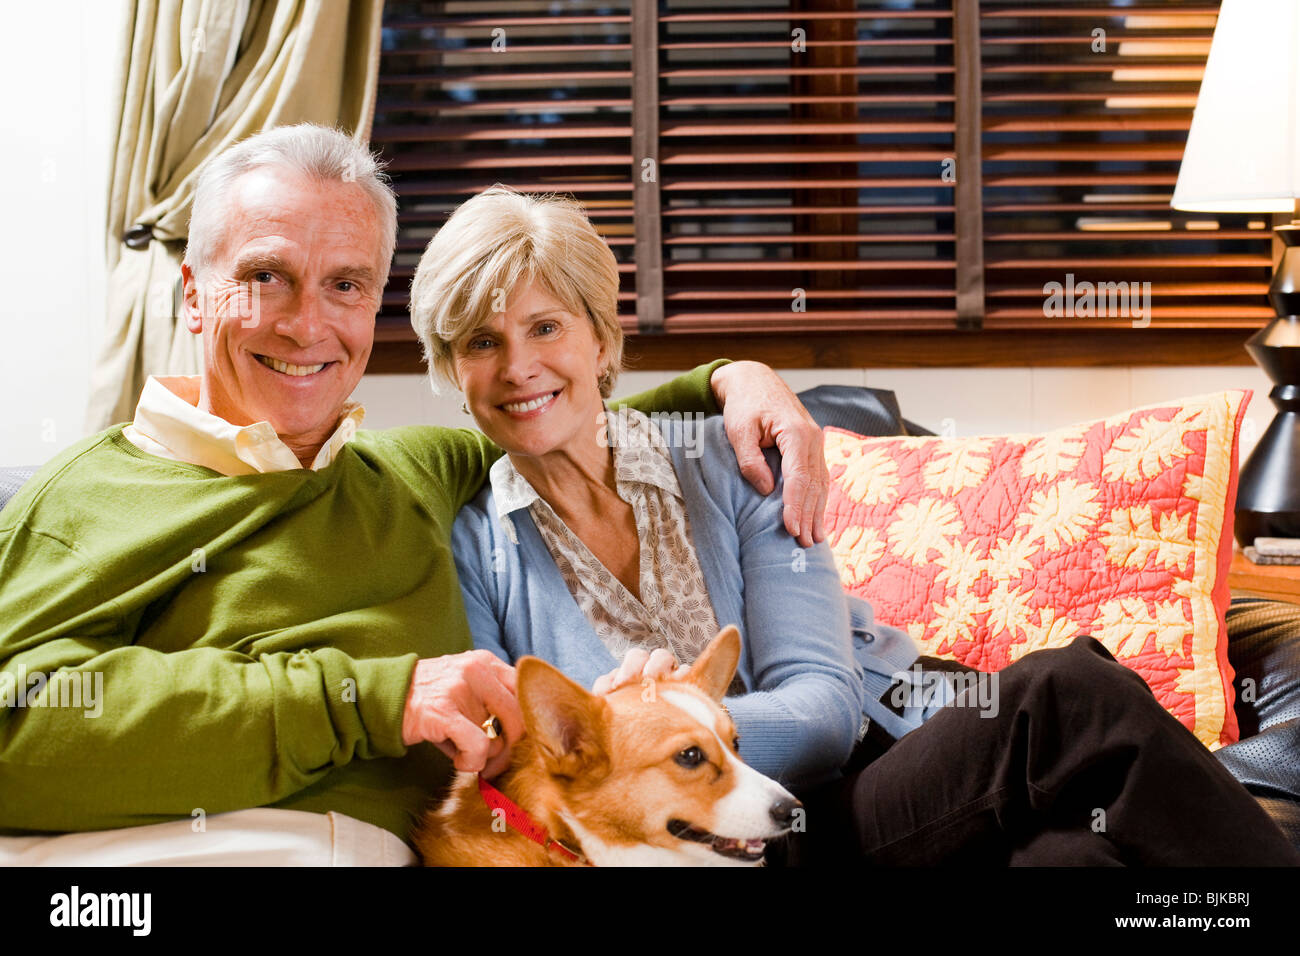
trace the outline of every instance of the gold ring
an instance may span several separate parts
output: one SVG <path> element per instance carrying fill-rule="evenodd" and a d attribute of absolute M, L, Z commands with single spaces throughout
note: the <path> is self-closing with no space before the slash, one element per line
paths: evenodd
<path fill-rule="evenodd" d="M 498 717 L 491 715 L 480 725 L 489 739 L 496 739 L 502 734 L 503 728 Z"/>

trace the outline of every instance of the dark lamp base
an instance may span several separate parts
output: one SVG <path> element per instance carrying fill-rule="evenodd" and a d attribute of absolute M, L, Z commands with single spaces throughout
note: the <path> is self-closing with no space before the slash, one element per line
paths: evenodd
<path fill-rule="evenodd" d="M 1234 518 L 1234 537 L 1243 548 L 1252 544 L 1258 537 L 1300 538 L 1300 512 L 1280 513 L 1268 513 L 1244 511 L 1237 511 Z"/>
<path fill-rule="evenodd" d="M 1259 537 L 1300 537 L 1300 219 L 1274 230 L 1284 249 L 1269 288 L 1269 300 L 1277 316 L 1246 342 L 1246 350 L 1275 385 L 1268 395 L 1278 412 L 1240 469 L 1235 507 L 1234 538 L 1245 547 Z"/>

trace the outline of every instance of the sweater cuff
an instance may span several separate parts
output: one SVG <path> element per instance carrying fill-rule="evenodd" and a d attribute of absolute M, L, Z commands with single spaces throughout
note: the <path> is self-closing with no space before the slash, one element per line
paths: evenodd
<path fill-rule="evenodd" d="M 718 404 L 711 382 L 712 374 L 719 368 L 732 362 L 730 359 L 718 359 L 697 368 L 703 372 L 704 380 L 704 400 L 707 414 L 720 414 L 723 410 Z"/>
<path fill-rule="evenodd" d="M 740 738 L 740 752 L 744 762 L 766 776 L 779 780 L 785 779 L 789 753 L 793 747 L 798 746 L 794 717 L 774 694 L 755 691 L 745 695 L 725 698 L 723 702 L 731 715 Z"/>
<path fill-rule="evenodd" d="M 356 756 L 364 758 L 404 756 L 408 749 L 402 739 L 402 725 L 406 701 L 417 657 L 414 653 L 390 658 L 356 659 L 331 649 L 321 649 L 318 653 L 325 678 L 330 711 L 341 739 L 355 734 L 358 742 Z"/>
<path fill-rule="evenodd" d="M 718 414 L 721 410 L 712 389 L 711 376 L 717 368 L 730 363 L 729 359 L 718 359 L 677 377 L 658 387 L 623 399 L 614 400 L 609 403 L 611 408 L 632 407 L 644 413 L 667 412 Z"/>

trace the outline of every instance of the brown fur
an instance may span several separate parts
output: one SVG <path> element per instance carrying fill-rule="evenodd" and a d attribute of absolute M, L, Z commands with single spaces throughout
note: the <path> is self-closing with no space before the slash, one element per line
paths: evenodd
<path fill-rule="evenodd" d="M 713 804 L 730 792 L 734 770 L 720 749 L 718 739 L 689 714 L 659 699 L 660 694 L 671 690 L 695 696 L 715 714 L 714 730 L 733 752 L 735 732 L 729 716 L 719 704 L 733 676 L 739 658 L 740 637 L 733 626 L 716 636 L 683 678 L 623 687 L 606 696 L 593 696 L 542 660 L 528 656 L 518 661 L 518 694 L 527 734 L 516 745 L 509 770 L 492 783 L 567 847 L 577 850 L 580 842 L 561 814 L 577 820 L 605 844 L 624 848 L 646 843 L 678 851 L 682 842 L 665 830 L 670 814 L 706 829 L 711 828 Z M 493 814 L 478 791 L 476 774 L 458 773 L 441 807 L 426 814 L 414 838 L 426 865 L 581 866 L 508 828 L 493 827 Z M 692 746 L 701 748 L 709 765 L 690 770 L 676 764 L 675 755 Z"/>

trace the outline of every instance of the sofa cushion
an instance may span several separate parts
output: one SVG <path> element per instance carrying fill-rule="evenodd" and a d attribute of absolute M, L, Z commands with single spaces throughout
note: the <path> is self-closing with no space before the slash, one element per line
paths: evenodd
<path fill-rule="evenodd" d="M 880 620 L 908 630 L 928 655 L 953 659 L 981 670 L 997 670 L 1033 650 L 1070 643 L 1079 634 L 1091 634 L 1151 685 L 1162 704 L 1211 748 L 1237 740 L 1225 625 L 1238 431 L 1250 393 L 1234 391 L 1152 406 L 1037 436 L 1019 435 L 977 438 L 867 438 L 828 428 L 826 455 L 833 479 L 826 526 L 846 589 L 872 602 Z"/>
<path fill-rule="evenodd" d="M 33 476 L 38 469 L 34 467 L 0 467 L 0 510 L 15 495 L 25 482 Z"/>
<path fill-rule="evenodd" d="M 1257 793 L 1279 795 L 1300 801 L 1300 607 L 1288 603 L 1257 599 L 1236 599 L 1226 614 L 1231 638 L 1228 652 L 1235 672 L 1236 710 L 1242 741 L 1218 750 L 1216 757 L 1244 784 Z"/>
<path fill-rule="evenodd" d="M 930 435 L 931 432 L 902 417 L 896 397 L 893 391 L 842 385 L 822 385 L 800 392 L 797 396 L 816 423 L 824 428 L 833 427 L 864 436 Z"/>

